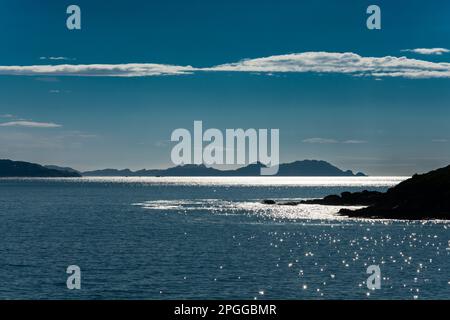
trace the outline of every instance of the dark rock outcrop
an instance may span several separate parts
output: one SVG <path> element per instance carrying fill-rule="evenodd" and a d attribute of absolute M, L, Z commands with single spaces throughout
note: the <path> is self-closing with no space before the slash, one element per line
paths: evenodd
<path fill-rule="evenodd" d="M 375 191 L 371 191 L 363 190 L 365 191 L 352 193 L 348 192 L 344 192 L 340 195 L 331 195 L 327 196 L 322 199 L 305 200 L 300 203 L 309 204 L 334 205 L 339 206 L 367 206 L 375 204 L 379 200 L 383 193 Z"/>
<path fill-rule="evenodd" d="M 338 213 L 351 217 L 374 218 L 399 219 L 417 220 L 420 219 L 450 219 L 450 166 L 435 170 L 425 174 L 415 175 L 411 178 L 402 182 L 381 195 L 374 203 L 365 208 L 355 210 L 343 209 Z"/>
<path fill-rule="evenodd" d="M 270 199 L 266 199 L 261 202 L 263 204 L 271 205 L 276 204 L 276 201 Z"/>
<path fill-rule="evenodd" d="M 450 166 L 445 167 L 425 174 L 417 174 L 412 177 L 389 189 L 384 193 L 375 191 L 349 192 L 344 192 L 340 195 L 330 195 L 321 199 L 317 199 L 297 201 L 286 201 L 264 200 L 262 203 L 270 205 L 287 205 L 312 204 L 346 206 L 366 206 L 363 208 L 354 210 L 346 208 L 339 211 L 339 215 L 344 215 L 349 217 L 368 218 L 391 219 L 421 220 L 430 219 L 450 219 Z"/>
<path fill-rule="evenodd" d="M 315 204 L 324 205 L 347 206 L 366 206 L 370 205 L 375 204 L 378 199 L 384 194 L 376 191 L 371 191 L 363 190 L 365 191 L 352 193 L 348 192 L 344 192 L 340 195 L 330 195 L 325 197 L 321 199 L 313 199 L 297 201 L 277 201 L 269 199 L 264 199 L 261 203 L 271 205 L 271 204 L 284 205 L 290 205 L 292 206 L 300 204 Z"/>

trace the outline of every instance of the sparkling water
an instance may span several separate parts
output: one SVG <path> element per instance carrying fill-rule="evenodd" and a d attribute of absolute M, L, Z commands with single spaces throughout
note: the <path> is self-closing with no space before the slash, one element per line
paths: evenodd
<path fill-rule="evenodd" d="M 0 299 L 32 298 L 37 299 L 423 299 L 450 299 L 450 221 L 401 221 L 350 219 L 336 215 L 341 207 L 312 205 L 282 206 L 260 204 L 261 199 L 297 200 L 320 197 L 345 191 L 377 190 L 383 191 L 401 181 L 406 177 L 301 178 L 281 177 L 148 178 L 0 179 Z M 66 269 L 71 264 L 81 268 L 81 290 L 68 290 Z M 379 265 L 381 273 L 381 289 L 369 290 L 366 283 L 369 276 L 366 272 L 369 265 Z"/>

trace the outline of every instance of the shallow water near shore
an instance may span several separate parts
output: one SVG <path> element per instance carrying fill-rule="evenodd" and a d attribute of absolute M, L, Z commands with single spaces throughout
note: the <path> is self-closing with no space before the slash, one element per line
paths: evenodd
<path fill-rule="evenodd" d="M 113 178 L 28 179 L 0 179 L 0 298 L 11 299 L 276 299 L 450 299 L 449 257 L 450 221 L 401 221 L 350 219 L 336 214 L 340 207 L 312 205 L 288 206 L 270 206 L 259 203 L 263 199 L 308 199 L 348 191 L 374 190 L 383 191 L 401 181 L 405 177 L 311 178 L 296 177 L 144 178 Z M 82 278 L 82 290 L 67 290 L 65 269 L 70 265 L 79 265 Z M 379 265 L 381 272 L 381 290 L 367 290 L 368 265 Z"/>

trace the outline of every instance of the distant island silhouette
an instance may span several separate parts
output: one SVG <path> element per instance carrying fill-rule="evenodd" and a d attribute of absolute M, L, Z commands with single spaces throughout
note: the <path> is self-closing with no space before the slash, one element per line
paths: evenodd
<path fill-rule="evenodd" d="M 201 165 L 188 165 L 178 166 L 166 169 L 157 169 L 132 171 L 128 169 L 119 170 L 115 169 L 107 169 L 83 172 L 82 173 L 83 176 L 260 176 L 261 168 L 266 166 L 258 162 L 247 166 L 232 170 L 221 170 Z M 315 160 L 303 160 L 279 165 L 279 169 L 276 176 L 360 176 L 367 176 L 363 173 L 359 172 L 355 174 L 350 170 L 344 171 L 325 161 Z"/>
<path fill-rule="evenodd" d="M 344 216 L 362 218 L 395 219 L 415 220 L 436 219 L 450 219 L 450 165 L 424 174 L 415 174 L 412 178 L 408 179 L 389 189 L 385 192 L 369 191 L 365 190 L 361 192 L 344 192 L 339 195 L 330 195 L 321 199 L 317 199 L 297 201 L 277 201 L 268 199 L 261 201 L 266 205 L 285 205 L 312 204 L 346 206 L 365 206 L 364 208 L 353 210 L 346 208 L 340 210 L 339 214 Z"/>
<path fill-rule="evenodd" d="M 43 166 L 36 164 L 20 161 L 4 160 L 0 160 L 0 177 L 54 177 L 109 176 L 137 177 L 140 176 L 158 176 L 162 177 L 167 176 L 260 176 L 261 168 L 265 166 L 258 162 L 247 166 L 232 170 L 221 170 L 203 165 L 186 165 L 173 167 L 166 169 L 145 169 L 134 171 L 127 169 L 106 169 L 82 172 L 69 167 L 62 167 L 53 165 Z M 355 174 L 350 170 L 345 171 L 325 161 L 315 160 L 303 160 L 279 165 L 279 170 L 277 176 L 341 176 L 345 177 L 360 176 L 365 176 L 365 174 L 360 172 Z"/>

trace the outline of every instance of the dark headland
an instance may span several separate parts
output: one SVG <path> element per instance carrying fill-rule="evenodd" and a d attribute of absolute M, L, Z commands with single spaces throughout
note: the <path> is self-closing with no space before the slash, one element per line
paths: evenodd
<path fill-rule="evenodd" d="M 79 173 L 73 171 L 63 170 L 58 170 L 53 168 L 49 168 L 42 166 L 38 164 L 20 161 L 4 160 L 0 159 L 0 177 L 82 177 Z"/>
<path fill-rule="evenodd" d="M 339 214 L 345 216 L 363 218 L 394 219 L 420 220 L 431 219 L 450 219 L 450 166 L 449 166 L 423 174 L 417 174 L 410 178 L 389 189 L 384 193 L 373 191 L 366 191 L 351 193 L 346 191 L 340 195 L 330 195 L 322 199 L 318 199 L 299 201 L 277 202 L 273 200 L 264 200 L 263 203 L 268 204 L 290 205 L 305 204 L 337 205 L 342 206 L 366 206 L 363 208 L 354 210 L 348 209 L 340 209 Z"/>

